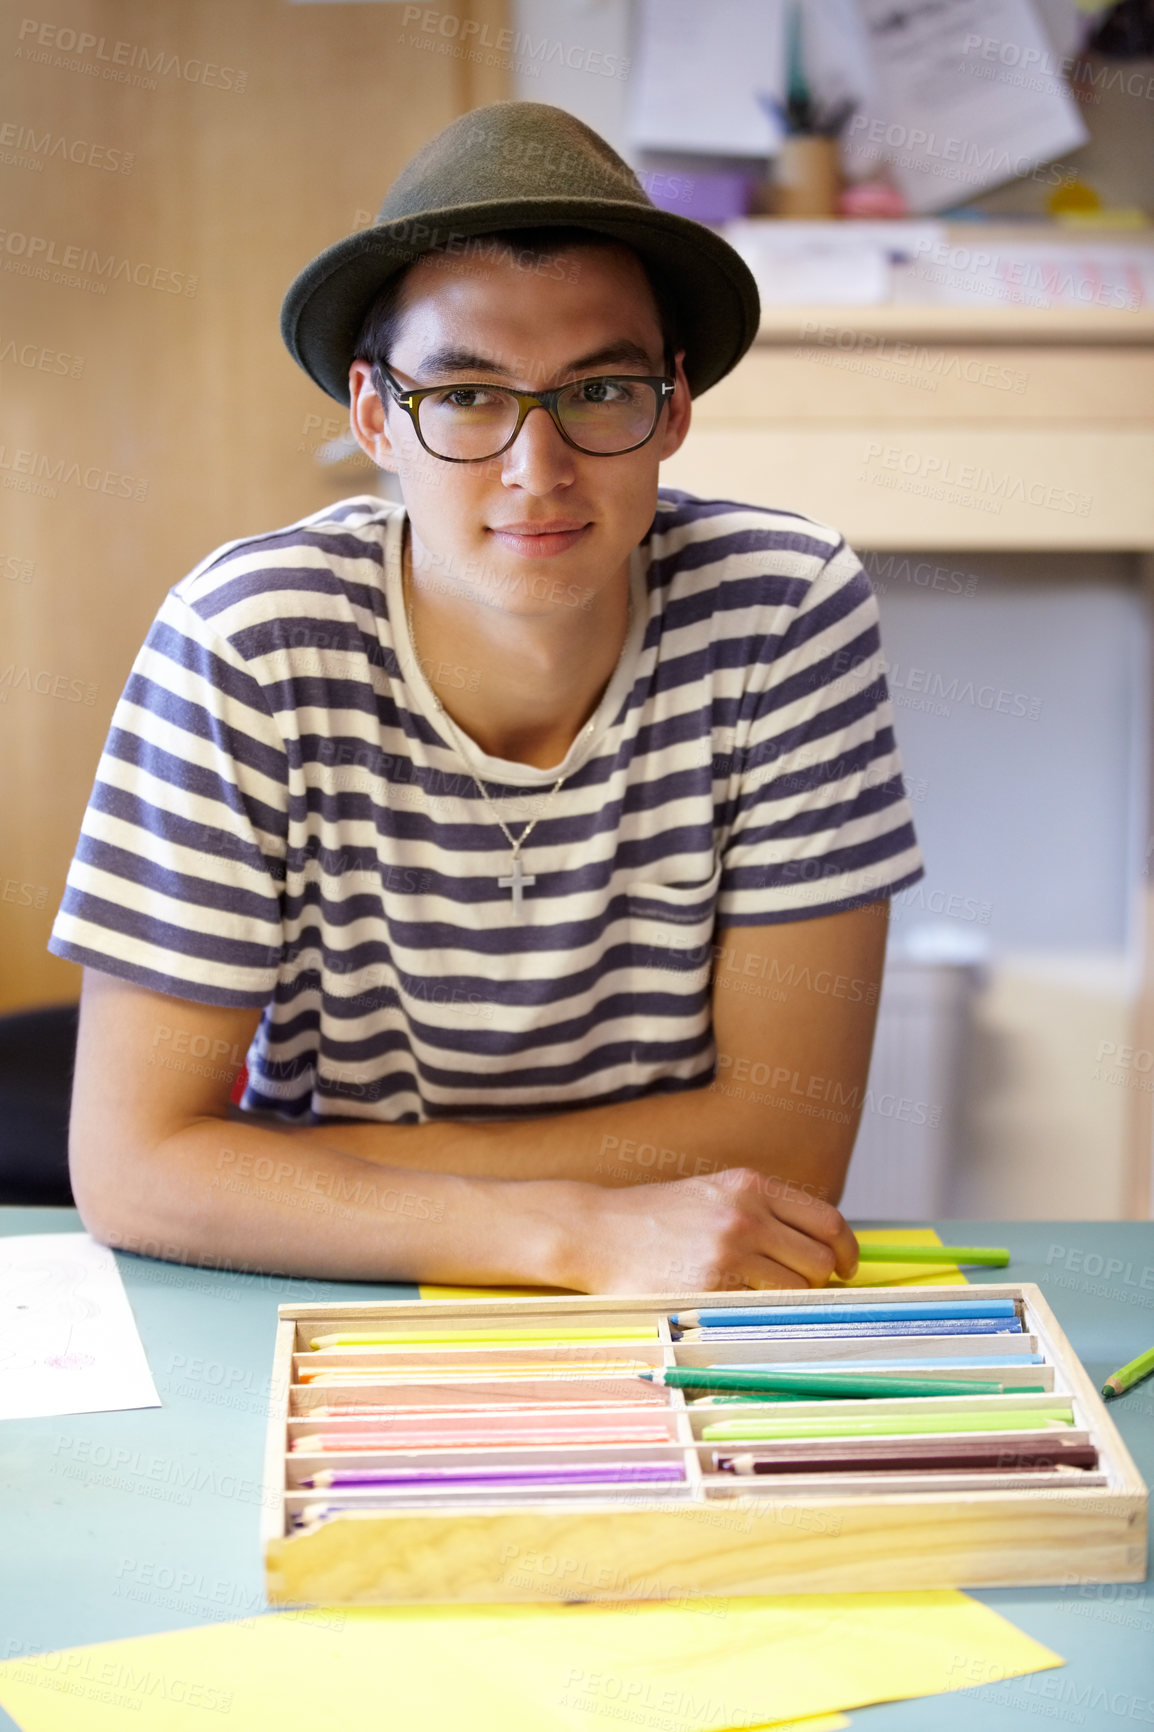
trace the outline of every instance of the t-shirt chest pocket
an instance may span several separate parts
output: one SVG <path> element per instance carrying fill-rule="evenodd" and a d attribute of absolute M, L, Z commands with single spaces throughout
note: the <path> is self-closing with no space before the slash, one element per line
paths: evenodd
<path fill-rule="evenodd" d="M 630 938 L 636 965 L 669 969 L 684 977 L 708 974 L 722 864 L 717 860 L 709 877 L 700 882 L 670 885 L 635 877 L 627 889 L 630 921 Z"/>

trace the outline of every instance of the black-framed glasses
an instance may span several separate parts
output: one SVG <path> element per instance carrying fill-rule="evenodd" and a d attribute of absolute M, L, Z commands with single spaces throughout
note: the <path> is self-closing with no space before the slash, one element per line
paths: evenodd
<path fill-rule="evenodd" d="M 664 405 L 675 389 L 675 379 L 668 376 L 598 375 L 540 392 L 523 392 L 489 383 L 465 382 L 405 390 L 384 364 L 376 364 L 370 373 L 373 385 L 384 404 L 386 389 L 411 419 L 422 446 L 434 456 L 450 462 L 480 462 L 499 455 L 514 442 L 528 413 L 537 406 L 545 409 L 567 443 L 587 455 L 619 455 L 641 447 L 654 435 Z"/>

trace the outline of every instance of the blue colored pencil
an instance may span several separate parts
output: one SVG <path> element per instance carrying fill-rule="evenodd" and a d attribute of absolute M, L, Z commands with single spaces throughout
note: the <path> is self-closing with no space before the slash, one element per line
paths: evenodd
<path fill-rule="evenodd" d="M 840 1369 L 868 1372 L 881 1371 L 980 1369 L 1012 1367 L 1030 1367 L 1046 1363 L 1040 1352 L 1019 1355 L 935 1358 L 911 1358 L 866 1360 L 833 1358 L 811 1361 L 777 1360 L 766 1361 L 714 1362 L 717 1368 L 736 1369 L 779 1369 L 805 1371 L 829 1370 L 832 1365 Z"/>
<path fill-rule="evenodd" d="M 671 1315 L 670 1323 L 679 1327 L 737 1327 L 755 1325 L 811 1325 L 817 1323 L 844 1322 L 847 1318 L 859 1322 L 889 1322 L 946 1319 L 1011 1318 L 1017 1315 L 1013 1299 L 974 1299 L 970 1300 L 942 1300 L 795 1306 L 712 1308 L 698 1308 Z"/>

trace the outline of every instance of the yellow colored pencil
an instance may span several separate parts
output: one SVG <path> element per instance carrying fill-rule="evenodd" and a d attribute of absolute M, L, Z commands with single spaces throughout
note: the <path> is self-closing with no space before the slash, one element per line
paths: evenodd
<path fill-rule="evenodd" d="M 325 1334 L 311 1339 L 310 1345 L 313 1350 L 372 1348 L 394 1346 L 456 1345 L 527 1344 L 545 1343 L 562 1345 L 602 1341 L 655 1341 L 660 1338 L 656 1324 L 608 1327 L 536 1328 L 491 1328 L 364 1333 Z"/>

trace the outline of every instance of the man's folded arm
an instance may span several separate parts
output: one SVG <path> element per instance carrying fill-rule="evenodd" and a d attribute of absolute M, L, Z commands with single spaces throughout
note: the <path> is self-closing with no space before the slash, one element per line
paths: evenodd
<path fill-rule="evenodd" d="M 229 1118 L 230 1091 L 260 1016 L 259 1010 L 229 1009 L 168 997 L 110 975 L 85 969 L 70 1124 L 69 1159 L 75 1202 L 89 1232 L 111 1246 L 173 1261 L 339 1279 L 557 1284 L 558 1255 L 564 1250 L 565 1187 L 421 1169 L 424 1127 L 377 1126 L 378 1135 L 396 1157 L 388 1172 L 318 1138 L 251 1115 Z M 436 1142 L 448 1148 L 452 1131 L 431 1126 Z"/>
<path fill-rule="evenodd" d="M 173 1259 L 346 1278 L 452 1280 L 471 1282 L 554 1281 L 566 1181 L 618 1188 L 745 1168 L 837 1203 L 864 1100 L 885 947 L 887 901 L 853 911 L 799 922 L 725 928 L 716 943 L 712 998 L 718 1069 L 711 1086 L 513 1121 L 436 1120 L 419 1126 L 348 1122 L 296 1127 L 249 1115 L 228 1116 L 232 1085 L 261 1013 L 168 997 L 106 974 L 86 969 L 70 1127 L 70 1168 L 78 1207 L 90 1231 L 106 1242 Z"/>

